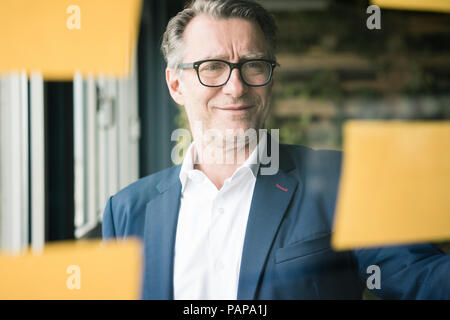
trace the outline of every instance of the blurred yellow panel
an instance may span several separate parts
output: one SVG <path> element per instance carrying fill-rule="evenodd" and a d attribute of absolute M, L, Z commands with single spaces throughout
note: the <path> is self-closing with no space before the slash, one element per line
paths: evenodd
<path fill-rule="evenodd" d="M 431 11 L 441 12 L 446 13 L 450 13 L 450 0 L 371 0 L 371 4 L 377 5 L 381 8 L 391 9 L 406 10 Z"/>
<path fill-rule="evenodd" d="M 141 0 L 38 0 L 0 0 L 0 73 L 24 70 L 28 72 L 41 71 L 46 79 L 59 80 L 72 79 L 75 71 L 85 74 L 91 73 L 95 75 L 101 74 L 107 76 L 124 76 L 129 73 L 136 48 L 141 6 Z"/>
<path fill-rule="evenodd" d="M 4 254 L 0 255 L 0 299 L 62 299 L 66 300 L 79 299 L 140 299 L 141 261 L 141 243 L 135 239 L 118 242 L 87 241 L 63 242 L 47 245 L 41 254 L 28 253 L 15 256 Z"/>
<path fill-rule="evenodd" d="M 332 244 L 337 249 L 343 249 L 435 241 L 450 240 L 450 121 L 432 122 L 396 122 L 349 121 L 344 128 L 344 149 L 342 173 L 336 209 L 335 228 Z"/>

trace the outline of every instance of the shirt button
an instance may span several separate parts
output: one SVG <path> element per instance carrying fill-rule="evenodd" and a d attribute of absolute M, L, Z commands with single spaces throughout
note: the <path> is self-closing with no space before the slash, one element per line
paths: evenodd
<path fill-rule="evenodd" d="M 219 208 L 218 211 L 219 214 L 223 214 L 224 213 L 224 209 L 223 208 Z"/>

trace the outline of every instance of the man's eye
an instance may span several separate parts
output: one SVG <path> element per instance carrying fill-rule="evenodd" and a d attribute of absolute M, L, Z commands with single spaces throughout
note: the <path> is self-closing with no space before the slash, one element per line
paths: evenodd
<path fill-rule="evenodd" d="M 220 63 L 209 63 L 203 66 L 202 65 L 201 71 L 219 71 L 224 69 L 224 64 Z"/>
<path fill-rule="evenodd" d="M 265 64 L 260 62 L 250 62 L 245 64 L 245 70 L 248 72 L 257 73 L 261 73 L 266 71 Z"/>
<path fill-rule="evenodd" d="M 247 64 L 247 67 L 250 69 L 263 69 L 263 65 L 259 62 L 251 62 Z"/>

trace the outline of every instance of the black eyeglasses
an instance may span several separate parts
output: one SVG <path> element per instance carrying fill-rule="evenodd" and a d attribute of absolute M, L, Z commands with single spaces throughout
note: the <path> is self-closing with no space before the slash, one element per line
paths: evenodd
<path fill-rule="evenodd" d="M 195 69 L 199 80 L 202 85 L 209 87 L 217 87 L 225 85 L 228 81 L 231 75 L 232 70 L 236 68 L 238 69 L 242 80 L 246 85 L 253 87 L 258 87 L 267 85 L 271 80 L 274 68 L 280 65 L 274 61 L 263 59 L 254 59 L 242 61 L 237 63 L 233 63 L 222 60 L 213 59 L 211 60 L 203 60 L 191 63 L 183 63 L 178 65 L 178 68 L 183 69 Z"/>

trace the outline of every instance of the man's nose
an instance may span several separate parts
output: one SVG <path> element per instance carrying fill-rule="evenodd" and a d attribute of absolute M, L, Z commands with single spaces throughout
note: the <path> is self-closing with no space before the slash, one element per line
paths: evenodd
<path fill-rule="evenodd" d="M 240 76 L 239 72 L 240 71 L 236 68 L 232 70 L 230 77 L 228 81 L 224 86 L 223 89 L 225 93 L 230 95 L 234 97 L 240 97 L 246 93 L 248 89 L 248 87 L 242 80 Z"/>

